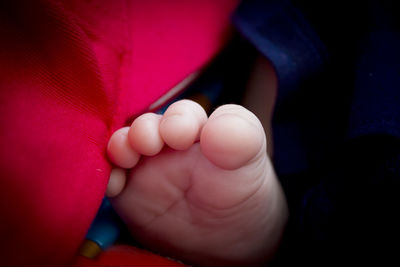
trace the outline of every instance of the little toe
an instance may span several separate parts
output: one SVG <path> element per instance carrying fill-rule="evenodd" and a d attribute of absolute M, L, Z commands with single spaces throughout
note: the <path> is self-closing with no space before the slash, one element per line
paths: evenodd
<path fill-rule="evenodd" d="M 195 141 L 199 140 L 201 130 L 207 120 L 207 115 L 203 108 L 200 105 L 193 101 L 187 100 L 182 100 L 172 104 L 166 111 L 164 114 L 160 124 L 160 133 L 165 143 L 172 148 L 178 150 L 187 150 Z"/>
<path fill-rule="evenodd" d="M 126 180 L 126 174 L 124 169 L 118 168 L 113 168 L 111 171 L 109 180 L 106 191 L 106 196 L 112 198 L 120 194 L 125 186 Z"/>
<path fill-rule="evenodd" d="M 129 127 L 124 127 L 114 132 L 109 141 L 107 149 L 108 155 L 111 161 L 118 166 L 122 168 L 131 168 L 135 166 L 139 160 L 140 156 L 130 145 L 128 141 L 128 135 Z"/>
<path fill-rule="evenodd" d="M 203 128 L 200 141 L 202 152 L 209 160 L 218 166 L 225 169 L 237 169 L 252 160 L 264 155 L 266 150 L 266 140 L 263 128 L 260 122 L 255 115 L 243 107 L 238 105 L 231 104 L 222 106 L 214 111 Z"/>
<path fill-rule="evenodd" d="M 152 113 L 145 113 L 134 120 L 129 130 L 128 136 L 130 144 L 134 150 L 143 155 L 148 156 L 153 156 L 159 153 L 164 145 L 164 141 L 162 139 L 159 130 L 160 122 L 162 116 L 158 114 Z"/>

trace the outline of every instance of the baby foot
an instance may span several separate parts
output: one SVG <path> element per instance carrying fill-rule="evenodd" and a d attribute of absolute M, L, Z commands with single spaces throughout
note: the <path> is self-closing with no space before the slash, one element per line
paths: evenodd
<path fill-rule="evenodd" d="M 287 216 L 286 202 L 270 161 L 266 153 L 266 138 L 260 122 L 251 112 L 238 105 L 224 105 L 214 111 L 209 118 L 201 107 L 197 103 L 187 100 L 182 100 L 171 105 L 163 115 L 148 113 L 137 118 L 130 127 L 123 128 L 115 132 L 109 142 L 108 151 L 110 158 L 119 168 L 113 169 L 107 190 L 107 194 L 111 199 L 114 208 L 124 221 L 135 238 L 144 245 L 163 254 L 177 258 L 192 264 L 213 266 L 230 265 L 257 265 L 270 259 L 276 249 L 282 234 Z M 120 168 L 130 169 L 126 180 L 126 171 Z"/>

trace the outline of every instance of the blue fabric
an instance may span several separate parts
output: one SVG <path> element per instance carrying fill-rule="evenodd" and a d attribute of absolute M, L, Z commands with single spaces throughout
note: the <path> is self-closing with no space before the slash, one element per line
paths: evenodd
<path fill-rule="evenodd" d="M 105 250 L 114 244 L 114 243 L 118 238 L 120 233 L 120 229 L 122 224 L 121 220 L 112 208 L 111 204 L 107 198 L 104 198 L 95 219 L 92 224 L 85 238 L 94 242 L 98 244 L 101 248 L 101 249 Z"/>
<path fill-rule="evenodd" d="M 248 0 L 241 3 L 234 17 L 234 23 L 240 32 L 257 50 L 271 61 L 278 76 L 278 98 L 273 121 L 274 145 L 274 164 L 288 199 L 291 216 L 279 263 L 292 261 L 318 262 L 319 256 L 339 261 L 349 257 L 363 259 L 368 254 L 368 260 L 379 259 L 380 263 L 386 260 L 396 260 L 396 251 L 389 245 L 400 237 L 398 227 L 400 223 L 394 214 L 400 202 L 400 113 L 400 38 L 399 2 L 391 1 L 342 2 L 338 1 L 300 1 Z M 358 255 L 357 250 L 364 252 Z"/>
<path fill-rule="evenodd" d="M 349 137 L 352 138 L 362 135 L 373 134 L 387 134 L 400 138 L 400 43 L 400 31 L 388 28 L 384 29 L 373 29 L 360 46 L 361 54 L 356 69 L 356 74 L 355 89 L 349 125 Z"/>
<path fill-rule="evenodd" d="M 243 36 L 248 40 L 266 57 L 270 60 L 275 68 L 278 78 L 279 89 L 275 112 L 273 131 L 275 152 L 275 167 L 278 173 L 285 174 L 303 171 L 309 168 L 310 147 L 314 144 L 310 144 L 305 136 L 309 135 L 308 130 L 304 128 L 304 123 L 299 122 L 299 118 L 290 118 L 294 117 L 279 118 L 288 110 L 293 110 L 297 108 L 291 104 L 291 99 L 296 97 L 304 82 L 311 79 L 319 74 L 328 59 L 327 51 L 314 30 L 302 14 L 289 1 L 269 0 L 271 1 L 251 0 L 242 2 L 233 18 L 234 23 Z"/>
<path fill-rule="evenodd" d="M 277 72 L 279 83 L 278 103 L 292 91 L 298 89 L 300 83 L 319 72 L 327 56 L 325 49 L 315 32 L 310 26 L 301 13 L 286 0 L 272 0 L 268 1 L 256 0 L 251 0 L 242 2 L 233 18 L 233 22 L 239 31 L 263 54 L 272 62 Z"/>

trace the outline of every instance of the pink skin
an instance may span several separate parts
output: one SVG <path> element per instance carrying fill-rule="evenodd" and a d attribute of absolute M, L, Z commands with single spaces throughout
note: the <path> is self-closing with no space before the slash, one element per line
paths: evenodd
<path fill-rule="evenodd" d="M 107 192 L 115 209 L 127 225 L 134 237 L 149 248 L 192 264 L 208 266 L 235 265 L 256 265 L 268 261 L 272 256 L 280 240 L 287 217 L 287 209 L 283 194 L 266 151 L 266 139 L 262 125 L 253 113 L 238 105 L 225 105 L 216 109 L 208 119 L 205 112 L 197 103 L 182 99 L 169 107 L 163 116 L 147 113 L 137 118 L 130 128 L 123 128 L 115 132 L 109 141 L 108 152 L 110 157 L 116 165 L 122 168 L 131 168 L 127 179 L 125 170 L 118 168 L 114 169 L 111 174 Z"/>

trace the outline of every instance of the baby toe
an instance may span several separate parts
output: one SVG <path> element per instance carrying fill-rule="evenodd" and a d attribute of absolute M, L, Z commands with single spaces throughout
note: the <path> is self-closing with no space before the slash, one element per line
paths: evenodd
<path fill-rule="evenodd" d="M 111 198 L 115 197 L 121 193 L 125 185 L 126 181 L 126 174 L 124 169 L 119 168 L 115 168 L 111 170 L 110 176 L 106 191 L 106 196 L 110 198 Z"/>

